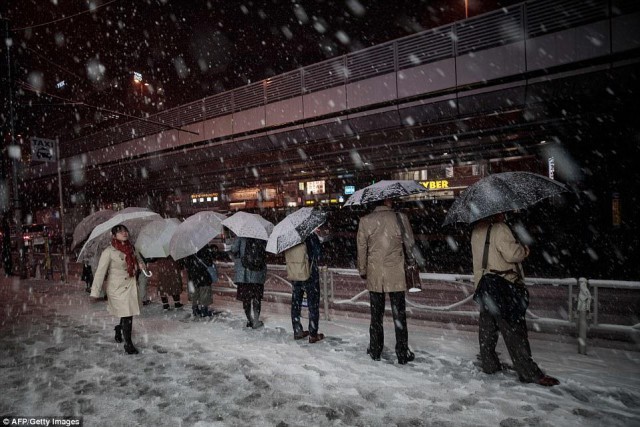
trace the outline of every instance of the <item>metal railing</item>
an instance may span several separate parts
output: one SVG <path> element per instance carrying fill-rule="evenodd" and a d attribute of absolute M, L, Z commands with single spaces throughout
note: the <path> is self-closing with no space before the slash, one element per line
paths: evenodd
<path fill-rule="evenodd" d="M 150 120 L 179 127 L 310 93 L 422 65 L 536 37 L 638 11 L 638 3 L 622 0 L 594 0 L 587 2 L 580 0 L 541 0 L 526 2 L 453 23 L 445 25 L 314 64 L 161 112 L 150 116 Z M 61 145 L 62 157 L 68 157 L 104 147 L 165 130 L 162 126 L 137 120 L 124 123 L 91 135 L 84 136 Z"/>
<path fill-rule="evenodd" d="M 599 289 L 620 289 L 640 291 L 640 282 L 591 279 L 581 278 L 529 278 L 524 281 L 532 289 L 543 286 L 566 287 L 566 318 L 555 318 L 537 314 L 531 307 L 527 310 L 527 320 L 539 326 L 562 327 L 575 332 L 578 339 L 578 347 L 581 354 L 586 352 L 588 331 L 615 332 L 627 335 L 640 334 L 640 323 L 626 325 L 620 324 L 602 324 L 598 322 Z M 331 308 L 336 309 L 351 307 L 369 307 L 366 286 L 355 269 L 347 269 L 322 267 L 320 272 L 321 302 L 325 320 L 331 320 Z M 407 293 L 406 301 L 408 314 L 429 313 L 460 318 L 478 319 L 479 313 L 477 307 L 472 301 L 474 289 L 471 275 L 455 274 L 421 273 L 420 277 L 424 282 L 452 287 L 461 292 L 462 296 L 459 300 L 442 305 L 437 305 L 420 303 L 416 294 Z M 277 299 L 290 298 L 292 285 L 283 275 L 286 271 L 286 266 L 269 264 L 264 293 Z M 361 282 L 362 286 L 357 289 L 350 289 L 350 294 L 337 297 L 335 287 L 336 278 L 342 277 Z M 235 292 L 236 288 L 231 275 L 222 273 L 220 281 L 213 286 L 216 292 L 226 293 Z M 419 295 L 426 295 L 433 291 L 433 287 L 427 285 Z M 218 263 L 224 269 L 233 269 L 233 263 Z M 586 290 L 588 299 L 586 307 L 580 300 Z M 582 281 L 587 287 L 579 286 Z"/>

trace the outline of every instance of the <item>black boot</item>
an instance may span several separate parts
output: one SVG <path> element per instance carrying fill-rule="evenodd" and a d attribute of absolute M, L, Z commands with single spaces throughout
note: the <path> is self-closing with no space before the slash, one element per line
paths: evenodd
<path fill-rule="evenodd" d="M 163 309 L 165 310 L 169 310 L 170 307 L 168 301 L 168 297 L 164 296 L 161 297 L 161 301 L 163 304 Z"/>
<path fill-rule="evenodd" d="M 174 305 L 175 309 L 178 309 L 183 307 L 183 305 L 180 301 L 180 295 L 178 294 L 174 295 L 173 294 Z"/>
<path fill-rule="evenodd" d="M 116 325 L 114 329 L 115 329 L 115 340 L 117 343 L 121 343 L 123 342 L 122 331 L 122 326 L 120 325 Z"/>
<path fill-rule="evenodd" d="M 213 312 L 210 310 L 208 306 L 204 305 L 200 305 L 199 307 L 200 313 L 200 317 L 211 317 L 213 316 Z"/>
<path fill-rule="evenodd" d="M 243 303 L 243 308 L 248 321 L 246 325 L 247 328 L 251 328 L 253 326 L 251 312 L 251 300 L 244 300 Z"/>
<path fill-rule="evenodd" d="M 261 301 L 257 299 L 253 299 L 252 302 L 253 308 L 251 313 L 252 315 L 251 320 L 252 326 L 250 326 L 254 329 L 258 329 L 264 326 L 263 322 L 259 320 L 260 316 L 261 308 Z"/>
<path fill-rule="evenodd" d="M 124 347 L 126 354 L 137 354 L 139 353 L 133 344 L 131 339 L 132 333 L 132 317 L 126 317 L 121 319 L 123 320 L 122 330 L 124 337 L 125 344 Z"/>

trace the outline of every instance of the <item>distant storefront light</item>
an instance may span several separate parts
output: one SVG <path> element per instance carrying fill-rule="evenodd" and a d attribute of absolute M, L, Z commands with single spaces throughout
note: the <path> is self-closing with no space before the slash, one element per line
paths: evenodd
<path fill-rule="evenodd" d="M 138 83 L 142 82 L 143 78 L 141 73 L 133 71 L 133 76 L 134 82 Z"/>
<path fill-rule="evenodd" d="M 205 199 L 202 197 L 200 199 L 199 197 L 199 202 L 204 202 Z"/>
<path fill-rule="evenodd" d="M 306 194 L 310 195 L 311 194 L 324 194 L 325 192 L 325 183 L 324 179 L 319 181 L 314 181 L 306 182 Z"/>
<path fill-rule="evenodd" d="M 350 195 L 354 193 L 355 191 L 355 186 L 351 185 L 348 185 L 344 187 L 344 194 L 346 195 Z"/>

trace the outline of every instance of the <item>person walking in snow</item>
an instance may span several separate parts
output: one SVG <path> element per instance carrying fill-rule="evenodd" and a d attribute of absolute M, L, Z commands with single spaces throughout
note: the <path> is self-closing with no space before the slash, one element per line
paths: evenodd
<path fill-rule="evenodd" d="M 367 281 L 367 287 L 369 291 L 371 315 L 370 332 L 370 342 L 367 352 L 373 360 L 380 360 L 384 344 L 383 320 L 385 311 L 385 294 L 389 295 L 393 315 L 396 338 L 396 345 L 395 350 L 399 364 L 405 364 L 414 360 L 415 356 L 408 346 L 408 333 L 407 329 L 405 292 L 407 288 L 404 267 L 403 237 L 399 222 L 399 217 L 403 221 L 405 232 L 405 237 L 412 248 L 414 242 L 414 238 L 407 216 L 401 213 L 397 213 L 392 209 L 393 203 L 391 199 L 379 201 L 373 212 L 360 219 L 357 235 L 357 265 L 360 276 Z"/>
<path fill-rule="evenodd" d="M 266 241 L 257 239 L 253 239 L 242 237 L 236 237 L 230 251 L 234 264 L 234 282 L 237 287 L 237 300 L 242 301 L 244 311 L 248 321 L 246 326 L 255 329 L 261 328 L 264 324 L 260 319 L 261 308 L 267 271 L 265 247 L 266 247 Z M 251 261 L 248 261 L 247 257 L 250 253 L 253 254 Z M 263 248 L 257 247 L 253 247 L 260 244 Z"/>
<path fill-rule="evenodd" d="M 508 225 L 504 222 L 505 216 L 501 213 L 476 222 L 472 232 L 471 241 L 473 261 L 474 282 L 477 288 L 474 299 L 480 303 L 479 326 L 480 362 L 483 373 L 492 374 L 503 369 L 495 349 L 501 332 L 520 382 L 532 382 L 545 386 L 553 386 L 560 383 L 557 379 L 544 374 L 532 358 L 528 336 L 525 315 L 529 299 L 529 295 L 525 285 L 521 263 L 529 254 L 529 248 L 517 241 Z"/>
<path fill-rule="evenodd" d="M 321 256 L 321 244 L 316 229 L 306 238 L 304 242 L 285 251 L 285 255 L 288 277 L 292 282 L 291 315 L 295 341 L 309 336 L 309 343 L 315 343 L 324 339 L 324 334 L 318 332 L 319 326 L 320 287 L 319 280 L 319 263 Z M 306 291 L 309 314 L 309 322 L 308 331 L 304 330 L 300 319 L 303 296 Z"/>
<path fill-rule="evenodd" d="M 95 273 L 90 295 L 95 302 L 100 298 L 103 286 L 106 281 L 107 307 L 108 311 L 113 315 L 120 318 L 120 324 L 115 327 L 115 340 L 120 343 L 124 341 L 124 349 L 127 354 L 137 354 L 138 352 L 132 342 L 132 317 L 140 314 L 136 276 L 136 268 L 143 268 L 143 262 L 138 257 L 133 246 L 129 240 L 129 232 L 126 226 L 121 224 L 114 226 L 111 230 L 112 240 L 110 246 L 103 250 Z"/>

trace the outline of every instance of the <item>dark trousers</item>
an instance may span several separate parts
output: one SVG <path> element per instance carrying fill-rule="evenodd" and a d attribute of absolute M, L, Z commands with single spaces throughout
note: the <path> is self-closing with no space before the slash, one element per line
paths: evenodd
<path fill-rule="evenodd" d="M 382 352 L 384 344 L 384 338 L 383 321 L 385 310 L 385 293 L 373 292 L 369 291 L 371 310 L 370 335 L 370 341 L 369 350 L 372 356 L 379 357 Z M 396 338 L 396 354 L 403 358 L 407 354 L 408 348 L 408 335 L 406 317 L 406 309 L 405 292 L 388 292 L 391 305 L 394 323 Z"/>
<path fill-rule="evenodd" d="M 307 301 L 309 313 L 309 332 L 310 336 L 315 336 L 318 334 L 319 322 L 319 314 L 320 294 L 319 277 L 317 273 L 312 275 L 307 281 L 292 281 L 292 292 L 291 315 L 294 334 L 298 335 L 302 334 L 303 328 L 300 320 L 303 297 L 305 290 L 307 294 Z"/>
<path fill-rule="evenodd" d="M 488 310 L 481 308 L 479 319 L 479 337 L 481 366 L 483 371 L 487 373 L 493 373 L 501 369 L 501 365 L 495 349 L 501 332 L 515 369 L 521 382 L 532 382 L 538 379 L 543 374 L 539 367 L 532 359 L 527 330 L 526 321 L 523 317 L 511 322 L 494 315 Z"/>

